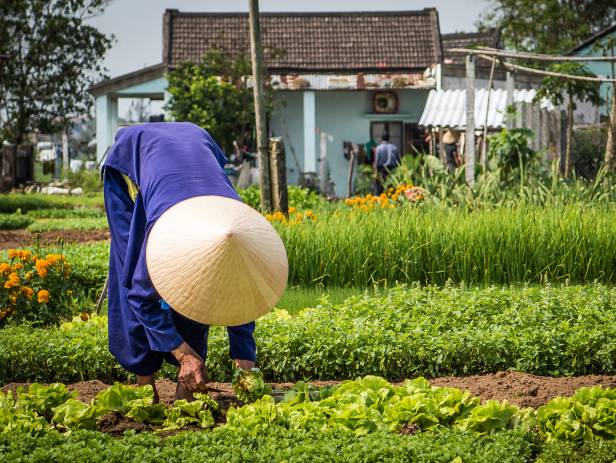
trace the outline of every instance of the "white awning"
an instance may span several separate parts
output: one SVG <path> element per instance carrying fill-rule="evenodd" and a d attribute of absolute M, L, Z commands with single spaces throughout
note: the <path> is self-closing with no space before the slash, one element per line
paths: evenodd
<path fill-rule="evenodd" d="M 466 90 L 431 90 L 428 99 L 419 123 L 420 126 L 432 126 L 441 127 L 464 128 L 466 124 Z M 489 128 L 500 128 L 505 126 L 506 104 L 507 96 L 505 90 L 497 89 L 491 91 L 487 124 Z M 476 128 L 483 128 L 486 118 L 486 106 L 488 95 L 488 89 L 476 89 L 475 94 L 475 105 L 474 120 Z M 532 103 L 536 94 L 536 90 L 514 90 L 514 103 Z M 545 100 L 541 100 L 540 107 L 552 110 L 552 105 Z"/>

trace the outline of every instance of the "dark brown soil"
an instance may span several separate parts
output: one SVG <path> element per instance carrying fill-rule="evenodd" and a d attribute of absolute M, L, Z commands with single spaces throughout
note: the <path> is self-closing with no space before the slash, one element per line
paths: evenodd
<path fill-rule="evenodd" d="M 443 377 L 430 380 L 431 385 L 454 387 L 467 390 L 484 400 L 507 400 L 512 403 L 526 407 L 538 407 L 557 396 L 571 396 L 579 387 L 598 385 L 606 387 L 616 388 L 616 375 L 592 375 L 572 377 L 545 377 L 516 372 L 499 372 L 494 374 L 478 375 L 463 377 Z M 208 383 L 211 389 L 209 393 L 221 406 L 222 411 L 239 403 L 229 383 Z M 75 383 L 68 386 L 70 390 L 77 391 L 79 399 L 88 403 L 97 393 L 108 386 L 100 381 L 93 380 Z M 167 404 L 173 403 L 175 391 L 175 382 L 165 379 L 157 382 L 157 387 L 161 401 Z M 272 383 L 274 392 L 288 390 L 294 383 Z M 339 381 L 315 381 L 310 384 L 315 387 L 328 387 L 339 383 Z M 20 386 L 27 386 L 27 383 L 11 383 L 0 388 L 3 391 L 14 390 Z"/>
<path fill-rule="evenodd" d="M 448 377 L 438 378 L 430 381 L 433 386 L 448 386 L 468 390 L 474 395 L 478 396 L 485 400 L 493 399 L 500 400 L 506 400 L 520 406 L 537 408 L 557 396 L 571 396 L 580 387 L 599 385 L 612 388 L 616 388 L 616 376 L 598 375 L 591 375 L 572 377 L 559 377 L 555 378 L 538 376 L 517 372 L 500 372 L 493 374 L 460 377 Z"/>
<path fill-rule="evenodd" d="M 110 412 L 103 416 L 99 421 L 97 425 L 97 430 L 119 437 L 123 435 L 125 431 L 132 430 L 139 432 L 147 431 L 153 429 L 152 427 L 125 417 L 117 412 Z"/>
<path fill-rule="evenodd" d="M 39 243 L 46 246 L 57 244 L 61 238 L 66 243 L 80 243 L 105 240 L 109 239 L 109 230 L 60 230 L 58 231 L 49 231 L 38 234 Z M 20 230 L 8 230 L 0 231 L 0 249 L 16 248 L 24 246 L 36 244 L 37 240 L 36 235 L 24 229 Z"/>

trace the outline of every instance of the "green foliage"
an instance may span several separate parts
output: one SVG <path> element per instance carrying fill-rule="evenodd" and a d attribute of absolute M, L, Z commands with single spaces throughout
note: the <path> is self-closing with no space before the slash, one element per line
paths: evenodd
<path fill-rule="evenodd" d="M 33 233 L 38 233 L 50 231 L 67 230 L 79 230 L 83 231 L 92 230 L 104 230 L 108 228 L 107 218 L 104 216 L 101 217 L 91 218 L 60 218 L 40 219 L 31 224 L 26 228 Z"/>
<path fill-rule="evenodd" d="M 271 387 L 267 384 L 264 381 L 262 372 L 257 368 L 253 368 L 250 370 L 236 369 L 233 376 L 232 385 L 234 391 L 238 399 L 244 402 L 253 402 L 256 400 L 260 399 L 267 394 L 271 394 Z"/>
<path fill-rule="evenodd" d="M 530 51 L 540 53 L 565 53 L 587 39 L 594 34 L 612 25 L 616 19 L 616 8 L 611 0 L 578 0 L 573 4 L 559 0 L 543 0 L 539 2 L 532 0 L 496 0 L 486 5 L 486 11 L 480 21 L 480 27 L 499 27 L 501 39 L 505 47 L 523 51 Z"/>
<path fill-rule="evenodd" d="M 246 56 L 240 55 L 234 60 L 220 50 L 211 50 L 206 54 L 202 63 L 196 64 L 185 62 L 166 75 L 169 82 L 168 91 L 172 96 L 166 108 L 170 111 L 175 120 L 192 122 L 207 130 L 226 152 L 233 151 L 233 142 L 237 141 L 240 147 L 244 145 L 253 132 L 254 116 L 253 91 L 248 86 L 247 76 L 251 75 L 251 64 Z"/>
<path fill-rule="evenodd" d="M 599 84 L 595 82 L 591 82 L 568 79 L 562 77 L 546 76 L 541 80 L 541 85 L 534 99 L 538 100 L 545 98 L 549 99 L 554 105 L 562 105 L 565 101 L 565 96 L 576 99 L 580 101 L 587 101 L 596 105 L 600 105 L 602 101 L 599 90 Z M 548 70 L 553 72 L 574 75 L 592 77 L 597 77 L 585 65 L 574 62 L 566 62 L 551 65 Z M 573 101 L 571 109 L 575 109 L 575 104 Z"/>
<path fill-rule="evenodd" d="M 98 194 L 83 196 L 51 195 L 36 193 L 31 194 L 11 193 L 9 194 L 0 194 L 0 213 L 14 213 L 20 211 L 25 214 L 35 210 L 44 209 L 69 209 L 85 207 L 103 209 L 103 194 Z"/>
<path fill-rule="evenodd" d="M 307 378 L 342 379 L 372 374 L 395 380 L 419 376 L 467 375 L 512 369 L 541 375 L 616 374 L 616 289 L 592 285 L 517 289 L 497 288 L 480 289 L 400 287 L 371 296 L 353 297 L 343 304 L 322 306 L 304 311 L 293 318 L 283 311 L 275 311 L 258 320 L 255 335 L 259 348 L 258 363 L 267 381 L 295 381 Z M 97 379 L 107 382 L 126 379 L 127 373 L 120 368 L 107 350 L 106 317 L 95 317 L 84 323 L 78 319 L 57 329 L 42 330 L 23 327 L 6 327 L 0 331 L 0 383 L 32 381 L 46 382 Z M 209 377 L 214 381 L 230 381 L 232 371 L 225 329 L 214 327 L 210 330 L 207 363 Z M 176 369 L 171 368 L 162 373 L 172 376 Z"/>
<path fill-rule="evenodd" d="M 591 282 L 595 280 L 608 283 L 616 281 L 616 257 L 613 252 L 613 224 L 616 219 L 616 212 L 611 208 L 575 206 L 497 208 L 493 210 L 478 210 L 471 212 L 452 208 L 426 207 L 400 207 L 394 210 L 378 210 L 367 212 L 357 210 L 318 214 L 318 220 L 288 225 L 275 223 L 289 256 L 289 284 L 302 286 L 369 287 L 375 285 L 417 282 L 442 285 L 449 281 L 483 285 L 522 282 L 542 283 L 549 281 Z"/>
<path fill-rule="evenodd" d="M 148 433 L 133 435 L 128 434 L 119 439 L 100 433 L 88 431 L 75 431 L 64 435 L 54 431 L 40 437 L 34 437 L 27 433 L 16 431 L 0 436 L 0 458 L 7 462 L 54 461 L 60 463 L 72 463 L 79 461 L 118 463 L 156 463 L 162 461 L 180 461 L 184 463 L 200 463 L 204 461 L 222 463 L 246 461 L 304 463 L 372 463 L 376 462 L 407 463 L 427 462 L 436 463 L 449 463 L 453 462 L 476 463 L 496 462 L 503 463 L 526 463 L 532 454 L 532 446 L 522 432 L 508 432 L 482 437 L 454 430 L 422 433 L 414 436 L 402 436 L 381 432 L 358 438 L 343 430 L 312 431 L 294 430 L 273 427 L 263 433 L 256 435 L 247 430 L 237 431 L 223 427 L 212 432 L 184 432 L 164 439 Z"/>
<path fill-rule="evenodd" d="M 316 209 L 326 204 L 326 200 L 317 194 L 317 193 L 306 188 L 294 185 L 288 185 L 288 193 L 289 207 L 302 211 Z M 248 188 L 237 190 L 243 202 L 258 210 L 260 209 L 260 197 L 259 188 L 256 186 L 252 186 Z"/>
<path fill-rule="evenodd" d="M 540 429 L 546 436 L 548 441 L 553 440 L 558 440 L 575 442 L 596 439 L 614 439 L 616 435 L 616 390 L 610 389 L 603 389 L 601 386 L 579 389 L 573 397 L 555 399 L 538 409 L 538 421 Z"/>
<path fill-rule="evenodd" d="M 88 92 L 89 87 L 102 77 L 102 59 L 112 43 L 111 39 L 83 20 L 102 13 L 108 0 L 31 0 L 27 1 L 4 1 L 0 3 L 0 15 L 3 26 L 0 30 L 0 54 L 9 55 L 0 67 L 0 93 L 3 104 L 2 136 L 17 145 L 25 140 L 26 135 L 38 130 L 44 133 L 53 133 L 67 127 L 73 117 L 88 113 L 93 100 Z"/>
<path fill-rule="evenodd" d="M 73 189 L 79 187 L 83 189 L 84 193 L 88 193 L 103 192 L 103 183 L 101 179 L 101 174 L 99 170 L 91 170 L 81 169 L 77 172 L 69 171 L 68 179 Z"/>
<path fill-rule="evenodd" d="M 29 216 L 23 215 L 20 213 L 16 213 L 12 214 L 0 214 L 0 230 L 12 230 L 25 228 L 32 223 L 33 220 Z"/>
<path fill-rule="evenodd" d="M 53 219 L 96 218 L 105 218 L 105 213 L 102 208 L 88 207 L 79 207 L 77 208 L 47 208 L 30 210 L 27 214 L 27 216 L 35 220 L 42 219 Z"/>
<path fill-rule="evenodd" d="M 537 460 L 537 463 L 613 463 L 616 459 L 616 440 L 607 441 L 603 440 L 584 441 L 583 443 L 576 442 L 552 440 L 545 445 L 541 454 Z"/>
<path fill-rule="evenodd" d="M 489 144 L 489 151 L 488 156 L 492 163 L 493 161 L 496 167 L 501 169 L 506 173 L 511 172 L 513 169 L 526 167 L 536 154 L 529 145 L 530 140 L 533 136 L 532 130 L 520 128 L 522 129 L 504 129 L 497 135 L 490 137 Z"/>

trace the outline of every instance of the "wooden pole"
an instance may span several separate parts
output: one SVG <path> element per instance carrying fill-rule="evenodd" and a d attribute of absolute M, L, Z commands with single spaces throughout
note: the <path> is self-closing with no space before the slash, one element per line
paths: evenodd
<path fill-rule="evenodd" d="M 475 139 L 474 135 L 475 129 L 474 115 L 475 85 L 475 70 L 474 57 L 468 54 L 465 61 L 466 67 L 466 133 L 465 166 L 465 175 L 466 181 L 471 187 L 474 186 L 475 174 Z"/>
<path fill-rule="evenodd" d="M 353 144 L 350 154 L 349 167 L 347 182 L 348 184 L 348 197 L 352 197 L 353 193 L 353 175 L 356 156 L 357 151 L 356 149 L 356 145 Z"/>
<path fill-rule="evenodd" d="M 606 144 L 605 161 L 606 168 L 610 171 L 616 170 L 616 95 L 616 82 L 614 82 L 612 86 L 611 106 L 608 112 L 608 131 Z M 616 77 L 614 64 L 612 61 L 611 66 L 612 77 Z M 614 58 L 615 55 L 615 47 L 611 46 L 611 53 Z"/>
<path fill-rule="evenodd" d="M 270 138 L 271 172 L 272 194 L 274 210 L 288 215 L 288 193 L 286 175 L 286 159 L 284 143 L 281 137 Z"/>
<path fill-rule="evenodd" d="M 253 86 L 255 113 L 255 120 L 257 144 L 257 150 L 259 162 L 261 211 L 268 212 L 272 210 L 272 201 L 270 171 L 270 163 L 267 143 L 266 111 L 264 99 L 263 78 L 263 63 L 260 30 L 259 13 L 259 5 L 258 0 L 249 0 L 249 12 L 252 68 L 254 85 Z"/>
<path fill-rule="evenodd" d="M 487 168 L 487 147 L 488 125 L 490 107 L 491 89 L 492 91 L 493 78 L 495 66 L 495 62 L 492 62 L 489 78 L 487 99 L 486 106 L 486 113 L 484 123 L 483 137 L 482 144 L 481 161 L 484 173 Z"/>
<path fill-rule="evenodd" d="M 502 65 L 509 70 L 521 70 L 527 72 L 527 73 L 564 78 L 572 80 L 576 80 L 588 82 L 606 83 L 611 83 L 616 82 L 616 79 L 611 79 L 596 77 L 592 77 L 576 75 L 543 70 L 541 70 L 525 66 L 512 64 L 507 62 L 502 62 Z M 480 58 L 490 62 L 499 61 L 494 58 L 480 53 L 474 53 Z"/>

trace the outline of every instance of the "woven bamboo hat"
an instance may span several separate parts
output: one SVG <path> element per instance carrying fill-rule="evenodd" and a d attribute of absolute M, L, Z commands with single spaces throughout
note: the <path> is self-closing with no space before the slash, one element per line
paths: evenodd
<path fill-rule="evenodd" d="M 146 259 L 149 275 L 158 293 L 174 310 L 188 318 L 204 324 L 228 326 L 240 325 L 255 320 L 269 311 L 280 298 L 286 286 L 288 271 L 287 254 L 281 239 L 268 221 L 259 213 L 240 201 L 219 196 L 199 196 L 182 201 L 165 211 L 152 227 L 147 241 Z"/>

